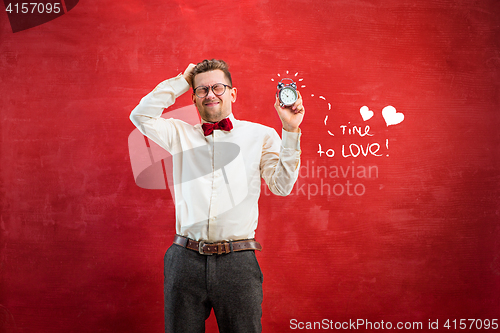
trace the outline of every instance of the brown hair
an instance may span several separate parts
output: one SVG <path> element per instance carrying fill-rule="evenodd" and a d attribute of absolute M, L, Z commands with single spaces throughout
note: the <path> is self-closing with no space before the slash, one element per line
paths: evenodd
<path fill-rule="evenodd" d="M 190 75 L 191 82 L 194 86 L 194 80 L 195 76 L 201 73 L 207 72 L 215 70 L 222 70 L 229 83 L 232 88 L 232 82 L 231 75 L 229 71 L 229 67 L 227 63 L 222 60 L 213 59 L 211 60 L 204 60 L 196 65 L 192 71 Z"/>

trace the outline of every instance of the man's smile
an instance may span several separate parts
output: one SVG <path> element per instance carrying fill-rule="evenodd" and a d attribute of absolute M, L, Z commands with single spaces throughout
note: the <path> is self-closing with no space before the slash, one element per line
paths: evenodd
<path fill-rule="evenodd" d="M 221 102 L 217 101 L 207 101 L 209 102 L 205 102 L 204 105 L 204 106 L 208 107 L 212 107 L 217 105 Z"/>

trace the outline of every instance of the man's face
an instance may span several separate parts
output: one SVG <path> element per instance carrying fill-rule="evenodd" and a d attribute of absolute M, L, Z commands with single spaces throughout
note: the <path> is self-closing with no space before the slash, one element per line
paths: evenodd
<path fill-rule="evenodd" d="M 209 122 L 217 122 L 227 117 L 232 111 L 232 105 L 236 100 L 236 96 L 237 92 L 236 88 L 232 88 L 226 87 L 224 94 L 219 96 L 215 95 L 211 88 L 206 97 L 200 98 L 193 94 L 192 98 L 202 119 Z M 196 75 L 193 81 L 194 88 L 202 86 L 210 87 L 217 83 L 221 83 L 229 85 L 229 83 L 225 76 L 223 71 L 219 70 L 212 71 L 201 73 Z"/>

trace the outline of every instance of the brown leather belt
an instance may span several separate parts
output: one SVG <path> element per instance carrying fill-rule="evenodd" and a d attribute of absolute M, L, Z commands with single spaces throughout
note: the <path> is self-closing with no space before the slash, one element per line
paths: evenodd
<path fill-rule="evenodd" d="M 206 243 L 203 241 L 196 241 L 180 235 L 175 235 L 174 240 L 174 244 L 176 244 L 204 255 L 223 254 L 240 251 L 249 250 L 256 250 L 261 251 L 262 249 L 261 245 L 253 239 L 249 239 L 232 241 L 225 241 L 214 243 Z"/>

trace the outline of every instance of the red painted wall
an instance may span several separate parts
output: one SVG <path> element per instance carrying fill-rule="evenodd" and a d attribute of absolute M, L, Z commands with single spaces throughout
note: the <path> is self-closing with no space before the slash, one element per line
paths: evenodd
<path fill-rule="evenodd" d="M 127 0 L 119 1 L 72 1 L 63 15 L 41 25 L 14 33 L 6 12 L 0 13 L 0 183 L 1 198 L 0 233 L 0 332 L 161 332 L 163 328 L 163 255 L 174 236 L 174 209 L 169 190 L 145 190 L 135 183 L 129 151 L 129 134 L 135 129 L 127 117 L 140 99 L 160 82 L 183 71 L 188 63 L 219 57 L 229 62 L 239 95 L 233 110 L 236 117 L 281 128 L 273 107 L 276 84 L 281 77 L 292 77 L 300 86 L 307 112 L 302 126 L 302 174 L 291 196 L 282 198 L 262 193 L 257 237 L 265 249 L 258 256 L 264 275 L 263 332 L 293 332 L 309 322 L 347 323 L 358 320 L 370 321 L 373 325 L 421 322 L 424 329 L 437 320 L 441 331 L 449 318 L 452 330 L 463 319 L 481 319 L 482 326 L 500 319 L 500 274 L 499 171 L 500 5 L 497 0 L 283 1 L 149 1 Z M 400 115 L 382 116 L 382 109 L 392 105 Z M 178 99 L 176 108 L 191 104 L 188 94 Z M 212 317 L 207 332 L 217 330 Z"/>

